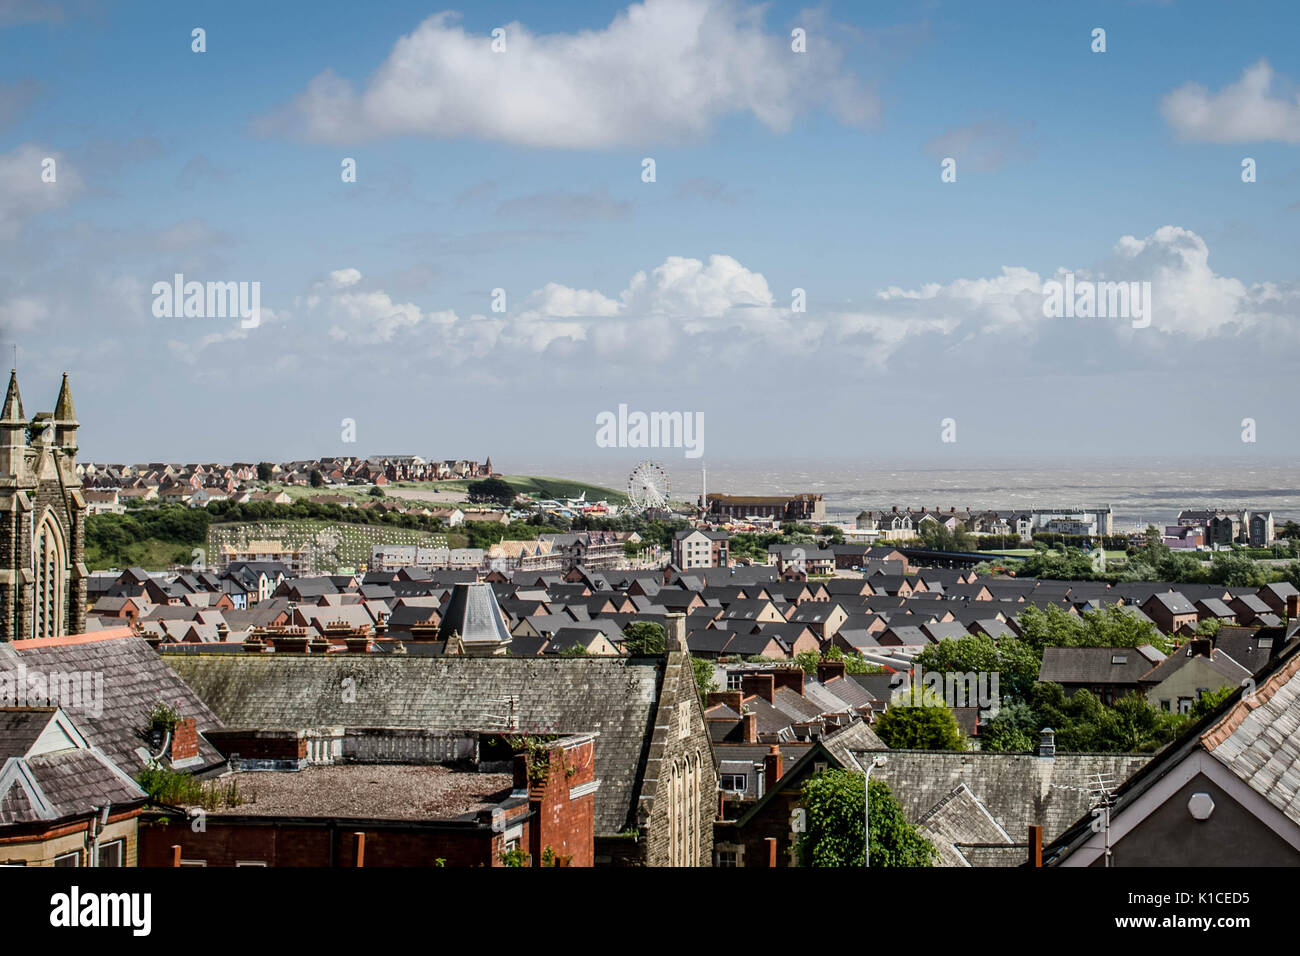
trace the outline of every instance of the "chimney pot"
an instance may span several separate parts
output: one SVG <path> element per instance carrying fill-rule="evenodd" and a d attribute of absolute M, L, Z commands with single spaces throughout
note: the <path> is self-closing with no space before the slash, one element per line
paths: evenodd
<path fill-rule="evenodd" d="M 1049 727 L 1042 729 L 1040 736 L 1040 741 L 1038 753 L 1040 757 L 1054 758 L 1055 754 L 1055 749 L 1054 730 Z"/>

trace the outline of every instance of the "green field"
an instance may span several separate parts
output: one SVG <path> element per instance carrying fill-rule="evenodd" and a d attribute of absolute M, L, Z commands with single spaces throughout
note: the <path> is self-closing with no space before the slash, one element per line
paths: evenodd
<path fill-rule="evenodd" d="M 508 476 L 502 479 L 519 493 L 538 498 L 561 498 L 576 497 L 586 491 L 588 501 L 608 500 L 611 504 L 626 504 L 626 494 L 612 489 L 570 479 L 540 476 Z M 403 498 L 401 491 L 407 490 L 439 491 L 466 494 L 470 480 L 447 480 L 436 482 L 399 482 L 384 486 L 385 497 L 434 506 L 433 502 L 417 498 Z M 313 488 L 308 486 L 270 484 L 269 488 L 283 491 L 295 499 L 329 495 L 345 496 L 363 501 L 370 499 L 369 486 L 357 486 Z"/>
<path fill-rule="evenodd" d="M 613 504 L 625 504 L 627 500 L 625 493 L 608 488 L 565 478 L 538 476 L 514 476 L 508 475 L 501 478 L 516 491 L 537 498 L 560 498 L 577 497 L 585 491 L 588 501 L 606 500 Z M 386 488 L 386 492 L 393 497 L 400 497 L 400 489 L 412 488 L 447 491 L 467 492 L 469 480 L 449 480 L 440 482 L 396 483 Z"/>
<path fill-rule="evenodd" d="M 84 560 L 88 569 L 93 571 L 136 566 L 151 570 L 162 570 L 176 564 L 190 565 L 193 560 L 193 549 L 202 545 L 190 545 L 153 538 L 129 544 L 121 557 L 106 556 L 93 546 L 87 546 L 84 553 Z"/>

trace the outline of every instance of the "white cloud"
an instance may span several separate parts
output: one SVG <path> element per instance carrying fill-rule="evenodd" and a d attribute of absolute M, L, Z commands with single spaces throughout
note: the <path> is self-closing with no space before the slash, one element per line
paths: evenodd
<path fill-rule="evenodd" d="M 800 111 L 823 107 L 854 126 L 868 124 L 879 112 L 878 100 L 841 67 L 842 57 L 829 32 L 810 37 L 808 53 L 792 53 L 788 33 L 765 31 L 762 8 L 734 0 L 646 0 L 620 11 L 605 29 L 538 35 L 519 22 L 505 24 L 506 52 L 492 52 L 490 36 L 467 33 L 450 11 L 433 15 L 400 40 L 360 92 L 330 70 L 318 75 L 288 107 L 257 123 L 262 131 L 272 135 L 283 129 L 318 142 L 350 142 L 373 137 L 404 135 L 478 138 L 535 146 L 583 149 L 698 139 L 726 115 L 749 114 L 773 131 L 786 132 Z"/>
<path fill-rule="evenodd" d="M 708 369 L 744 370 L 745 374 L 855 374 L 866 369 L 924 374 L 942 353 L 965 369 L 1097 370 L 1175 368 L 1205 360 L 1209 348 L 1217 361 L 1277 350 L 1300 339 L 1300 286 L 1274 283 L 1253 284 L 1213 273 L 1205 240 L 1187 229 L 1166 225 L 1142 237 L 1122 236 L 1099 261 L 1042 275 L 1023 266 L 1004 266 L 997 274 L 879 290 L 864 306 L 821 308 L 810 298 L 811 313 L 793 313 L 784 297 L 775 296 L 766 277 L 729 256 L 670 257 L 654 268 L 637 271 L 619 291 L 571 287 L 552 280 L 523 298 L 517 311 L 488 317 L 435 309 L 368 286 L 359 270 L 341 267 L 317 282 L 272 329 L 258 329 L 265 350 L 298 353 L 305 363 L 355 360 L 355 347 L 382 347 L 396 369 L 429 358 L 469 379 L 484 375 L 517 382 L 577 372 L 595 382 L 622 381 L 629 371 L 668 364 L 691 380 Z M 1068 271 L 1082 279 L 1152 283 L 1151 327 L 1134 329 L 1129 318 L 1048 318 L 1043 315 L 1044 282 Z M 234 337 L 231 329 L 209 340 L 214 344 Z M 535 358 L 548 356 L 541 374 Z"/>
<path fill-rule="evenodd" d="M 1162 110 L 1167 122 L 1186 139 L 1220 143 L 1276 141 L 1292 143 L 1300 142 L 1300 97 L 1291 92 L 1290 98 L 1273 95 L 1274 71 L 1266 59 L 1244 69 L 1240 80 L 1214 95 L 1199 84 L 1189 83 L 1170 92 L 1162 100 Z"/>

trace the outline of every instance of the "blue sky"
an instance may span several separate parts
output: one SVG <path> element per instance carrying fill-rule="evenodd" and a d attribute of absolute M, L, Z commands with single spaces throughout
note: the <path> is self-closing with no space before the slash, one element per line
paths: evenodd
<path fill-rule="evenodd" d="M 476 4 L 453 17 L 439 4 L 113 4 L 10 1 L 0 8 L 0 338 L 18 344 L 28 413 L 51 405 L 61 369 L 72 374 L 87 456 L 98 459 L 222 459 L 395 451 L 538 461 L 594 457 L 594 415 L 617 406 L 705 412 L 709 457 L 854 456 L 965 460 L 1079 450 L 1083 433 L 1114 454 L 1288 455 L 1295 397 L 1300 221 L 1300 62 L 1293 5 L 1196 3 L 800 4 L 649 0 L 646 4 Z M 1058 271 L 1154 283 L 1154 324 L 1042 318 L 1041 284 Z M 150 287 L 178 272 L 193 280 L 260 281 L 264 322 L 254 330 L 224 318 L 155 318 Z M 1258 419 L 1258 442 L 1242 449 L 1240 420 Z M 57 158 L 59 182 L 39 183 L 41 158 Z M 958 442 L 940 443 L 942 417 L 957 419 Z M 357 420 L 357 444 L 341 443 L 341 418 Z M 940 159 L 957 159 L 957 182 L 940 182 Z M 343 157 L 357 160 L 357 183 L 339 181 Z M 792 28 L 807 30 L 807 53 L 790 51 Z M 207 52 L 191 52 L 191 28 L 206 29 Z M 790 312 L 793 288 L 806 290 L 807 313 Z M 1242 158 L 1256 160 L 1257 182 L 1241 182 Z M 489 310 L 494 288 L 507 291 L 507 312 Z M 506 28 L 506 51 L 489 50 L 493 28 Z M 1106 29 L 1106 53 L 1091 52 L 1093 28 Z M 656 182 L 641 181 L 642 158 L 655 158 Z"/>

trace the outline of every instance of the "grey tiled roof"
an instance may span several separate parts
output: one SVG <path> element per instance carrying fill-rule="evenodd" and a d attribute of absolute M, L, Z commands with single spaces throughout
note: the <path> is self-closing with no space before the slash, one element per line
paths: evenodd
<path fill-rule="evenodd" d="M 446 640 L 454 633 L 458 634 L 464 645 L 509 644 L 511 637 L 491 586 L 485 583 L 456 583 L 439 630 L 439 639 Z"/>
<path fill-rule="evenodd" d="M 269 729 L 317 728 L 330 726 L 451 730 L 500 730 L 506 725 L 494 715 L 508 714 L 512 696 L 520 734 L 596 732 L 596 773 L 601 782 L 596 798 L 595 819 L 597 833 L 616 833 L 628 826 L 637 794 L 642 748 L 651 730 L 662 674 L 663 662 L 604 658 L 513 658 L 419 657 L 396 655 L 304 655 L 184 656 L 167 654 L 165 659 L 230 727 Z M 344 680 L 350 678 L 355 701 L 344 702 Z"/>
<path fill-rule="evenodd" d="M 1058 754 L 1052 759 L 1035 755 L 970 751 L 966 752 L 889 750 L 887 763 L 872 775 L 886 783 L 902 804 L 907 819 L 913 824 L 964 783 L 1000 826 L 1019 843 L 1026 838 L 1030 824 L 1044 826 L 1044 840 L 1054 839 L 1090 809 L 1089 794 L 1082 789 L 1097 772 L 1105 773 L 1119 785 L 1151 759 L 1149 755 L 1111 754 Z M 871 756 L 858 754 L 860 760 Z"/>
<path fill-rule="evenodd" d="M 1010 845 L 1013 841 L 964 783 L 936 804 L 917 822 L 921 832 L 938 849 L 941 866 L 973 866 L 961 851 L 959 844 Z"/>
<path fill-rule="evenodd" d="M 119 805 L 144 801 L 145 792 L 96 749 L 69 749 L 15 761 L 5 768 L 6 773 L 0 777 L 7 785 L 0 803 L 0 824 L 57 820 L 86 814 L 107 803 Z"/>
<path fill-rule="evenodd" d="M 102 698 L 85 706 L 58 701 L 92 746 L 100 748 L 115 765 L 131 775 L 143 766 L 136 749 L 148 746 L 146 713 L 161 699 L 177 710 L 182 717 L 194 717 L 199 734 L 199 765 L 187 769 L 196 772 L 225 762 L 220 753 L 201 736 L 204 731 L 221 726 L 216 716 L 174 673 L 144 639 L 121 629 L 85 636 L 0 644 L 0 670 L 14 670 L 19 663 L 30 673 L 89 675 L 97 687 L 102 677 Z M 45 701 L 29 700 L 28 705 L 42 705 Z"/>

